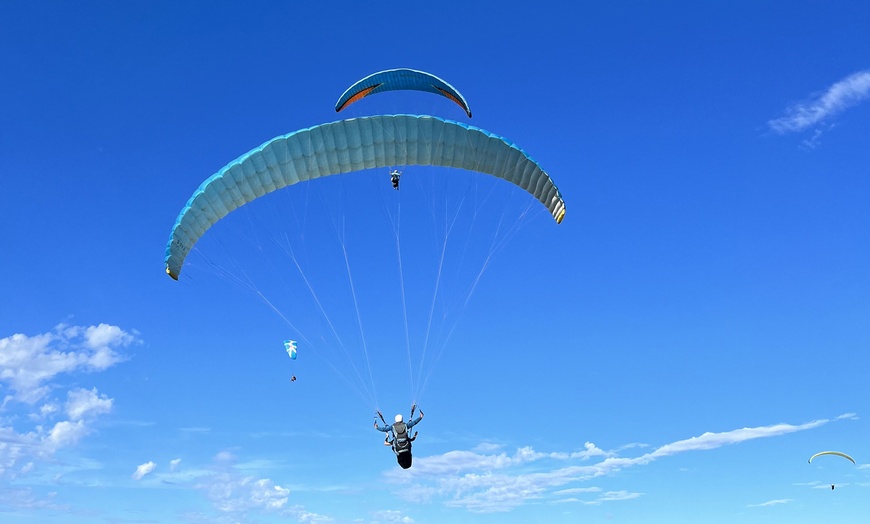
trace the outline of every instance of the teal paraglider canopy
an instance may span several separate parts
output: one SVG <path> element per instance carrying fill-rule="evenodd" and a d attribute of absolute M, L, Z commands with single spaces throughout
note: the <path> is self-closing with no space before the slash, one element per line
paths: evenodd
<path fill-rule="evenodd" d="M 464 97 L 451 85 L 440 78 L 430 73 L 411 69 L 402 68 L 381 71 L 368 76 L 356 82 L 342 94 L 335 106 L 335 111 L 339 112 L 355 102 L 367 96 L 388 91 L 399 90 L 412 90 L 428 92 L 444 96 L 459 105 L 465 111 L 469 118 L 473 115 Z"/>
<path fill-rule="evenodd" d="M 316 178 L 368 169 L 404 165 L 443 166 L 478 172 L 501 178 L 524 189 L 546 207 L 559 224 L 565 215 L 565 203 L 558 189 L 543 168 L 520 148 L 503 137 L 476 127 L 431 116 L 411 115 L 382 115 L 334 122 L 296 131 L 273 139 L 233 161 L 201 184 L 181 211 L 173 227 L 165 252 L 165 268 L 168 275 L 177 280 L 186 257 L 199 238 L 220 219 L 241 206 L 277 189 Z"/>

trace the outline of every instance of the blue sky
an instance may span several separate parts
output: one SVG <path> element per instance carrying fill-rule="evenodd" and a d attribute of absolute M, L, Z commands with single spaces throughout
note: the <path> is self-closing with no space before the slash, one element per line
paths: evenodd
<path fill-rule="evenodd" d="M 334 523 L 539 522 L 854 522 L 870 512 L 866 374 L 870 339 L 870 208 L 870 63 L 866 54 L 870 7 L 858 2 L 630 2 L 584 7 L 572 2 L 443 4 L 209 3 L 73 4 L 13 1 L 0 4 L 0 146 L 2 273 L 0 292 L 0 515 L 14 522 L 273 522 Z M 426 113 L 470 123 L 509 138 L 542 164 L 565 196 L 568 214 L 558 226 L 517 187 L 492 185 L 504 207 L 488 215 L 495 221 L 531 211 L 491 260 L 465 308 L 454 308 L 444 323 L 452 331 L 418 400 L 425 412 L 411 470 L 401 471 L 372 425 L 372 403 L 389 415 L 409 410 L 408 367 L 396 294 L 379 288 L 393 266 L 367 256 L 388 240 L 397 197 L 412 227 L 415 196 L 427 197 L 424 183 L 439 172 L 407 169 L 401 192 L 393 193 L 383 172 L 367 172 L 256 202 L 208 232 L 178 283 L 163 273 L 164 247 L 177 214 L 200 183 L 227 163 L 273 137 L 332 120 L 383 113 Z M 373 378 L 342 380 L 367 354 L 351 341 L 349 360 L 328 343 L 290 362 L 281 343 L 297 334 L 260 299 L 231 283 L 237 263 L 253 275 L 276 260 L 254 248 L 285 232 L 312 262 L 306 269 L 325 299 L 341 300 L 341 258 L 318 255 L 336 247 L 331 220 L 346 220 Z M 397 66 L 428 70 L 459 88 L 475 113 L 470 122 L 453 103 L 429 94 L 385 93 L 360 101 L 337 117 L 332 106 L 347 86 L 365 75 Z M 264 275 L 255 285 L 310 337 L 322 335 L 307 306 Z M 425 241 L 413 236 L 403 246 L 410 265 L 425 273 Z M 288 218 L 272 236 L 250 237 L 248 225 L 277 215 Z M 846 451 L 859 465 L 833 459 L 806 464 L 810 455 L 825 448 Z M 474 229 L 460 228 L 481 255 L 491 246 Z M 480 262 L 457 269 L 457 289 L 480 269 Z M 455 186 L 479 199 L 488 180 Z M 353 335 L 355 310 L 336 306 L 335 319 L 348 317 Z M 354 384 L 376 387 L 376 395 L 357 394 Z M 423 282 L 409 272 L 409 289 Z"/>

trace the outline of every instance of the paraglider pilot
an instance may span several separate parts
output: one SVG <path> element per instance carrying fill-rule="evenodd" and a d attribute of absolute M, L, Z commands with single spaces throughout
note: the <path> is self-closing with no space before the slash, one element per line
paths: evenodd
<path fill-rule="evenodd" d="M 411 412 L 411 420 L 405 423 L 401 414 L 396 414 L 393 425 L 387 424 L 380 412 L 377 413 L 384 423 L 383 427 L 379 426 L 376 420 L 374 424 L 375 429 L 387 433 L 384 443 L 385 446 L 390 446 L 396 455 L 398 464 L 404 469 L 411 468 L 412 462 L 411 443 L 416 439 L 417 433 L 410 437 L 409 433 L 410 429 L 422 420 L 424 414 L 421 409 L 419 416 L 414 420 L 413 415 L 416 405 L 413 405 Z"/>
<path fill-rule="evenodd" d="M 390 173 L 391 180 L 392 186 L 395 190 L 399 190 L 399 181 L 401 174 L 401 172 L 397 170 L 392 170 Z"/>

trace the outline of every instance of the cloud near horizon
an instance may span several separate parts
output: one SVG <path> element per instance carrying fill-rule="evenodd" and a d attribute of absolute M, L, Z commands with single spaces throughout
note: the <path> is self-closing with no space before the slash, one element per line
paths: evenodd
<path fill-rule="evenodd" d="M 769 506 L 785 504 L 793 501 L 793 499 L 776 499 L 761 503 L 748 505 L 748 507 L 767 507 Z"/>
<path fill-rule="evenodd" d="M 289 499 L 290 490 L 276 484 L 270 478 L 258 478 L 254 475 L 243 474 L 236 466 L 236 458 L 231 452 L 221 451 L 214 458 L 214 463 L 209 470 L 195 479 L 193 487 L 204 492 L 211 501 L 215 509 L 222 514 L 239 519 L 252 513 L 261 512 L 279 512 L 285 508 Z M 291 508 L 286 511 L 300 514 L 305 512 L 300 508 Z M 308 520 L 313 520 L 310 514 Z"/>
<path fill-rule="evenodd" d="M 784 423 L 719 432 L 706 432 L 696 437 L 680 440 L 660 446 L 647 453 L 633 457 L 619 457 L 616 451 L 604 451 L 587 442 L 582 451 L 541 453 L 528 446 L 520 448 L 512 455 L 503 452 L 498 454 L 468 451 L 451 451 L 440 455 L 416 458 L 414 467 L 408 470 L 391 469 L 384 474 L 389 482 L 403 485 L 399 495 L 408 500 L 440 501 L 447 507 L 460 507 L 476 513 L 506 512 L 533 500 L 548 500 L 554 503 L 576 502 L 595 505 L 606 502 L 636 499 L 643 494 L 623 490 L 605 491 L 595 486 L 577 486 L 577 484 L 607 475 L 611 475 L 627 468 L 646 465 L 660 459 L 688 452 L 711 450 L 756 439 L 776 437 L 819 427 L 832 421 L 826 418 L 796 425 Z M 591 456 L 601 457 L 600 462 L 581 465 L 569 464 L 573 461 L 587 459 Z M 852 418 L 853 414 L 836 418 L 840 420 Z"/>

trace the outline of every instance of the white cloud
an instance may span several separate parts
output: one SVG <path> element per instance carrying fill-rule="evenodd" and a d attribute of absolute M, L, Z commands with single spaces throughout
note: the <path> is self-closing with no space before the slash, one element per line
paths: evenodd
<path fill-rule="evenodd" d="M 52 402 L 44 404 L 39 408 L 38 412 L 35 412 L 28 414 L 28 418 L 34 421 L 41 421 L 53 416 L 59 411 L 59 407 L 57 403 Z"/>
<path fill-rule="evenodd" d="M 619 457 L 617 451 L 604 451 L 588 441 L 582 451 L 545 453 L 537 452 L 530 447 L 520 447 L 514 455 L 503 453 L 489 455 L 467 451 L 452 451 L 436 456 L 415 458 L 414 466 L 408 470 L 391 469 L 385 474 L 389 482 L 403 485 L 399 495 L 409 500 L 441 500 L 445 506 L 465 508 L 470 511 L 483 513 L 508 511 L 531 500 L 552 499 L 556 502 L 578 502 L 589 504 L 635 499 L 643 494 L 622 490 L 603 492 L 598 488 L 576 486 L 576 484 L 606 475 L 612 475 L 626 468 L 645 465 L 663 458 L 687 452 L 710 450 L 762 438 L 769 438 L 812 429 L 828 423 L 827 418 L 798 425 L 784 424 L 738 429 L 724 432 L 705 432 L 699 436 L 668 443 L 636 457 Z M 592 457 L 602 458 L 597 463 L 574 465 L 569 463 L 576 460 L 587 460 Z M 583 494 L 596 495 L 591 498 L 576 497 Z M 633 445 L 619 449 L 633 449 L 639 446 Z"/>
<path fill-rule="evenodd" d="M 580 451 L 575 451 L 568 454 L 550 454 L 555 458 L 566 458 L 587 460 L 593 457 L 607 457 L 615 455 L 615 452 L 611 452 L 605 451 L 597 447 L 594 443 L 586 442 L 584 445 L 584 450 Z"/>
<path fill-rule="evenodd" d="M 234 472 L 217 472 L 200 479 L 197 487 L 205 491 L 217 509 L 222 512 L 236 514 L 256 510 L 264 511 L 281 509 L 288 502 L 289 490 L 273 483 L 270 479 L 264 478 L 258 479 L 253 476 L 243 477 Z"/>
<path fill-rule="evenodd" d="M 284 510 L 281 514 L 294 518 L 304 524 L 321 524 L 331 522 L 335 520 L 328 516 L 307 511 L 302 505 L 295 505 Z"/>
<path fill-rule="evenodd" d="M 221 451 L 215 457 L 214 467 L 212 471 L 198 478 L 195 487 L 204 491 L 218 510 L 225 514 L 239 516 L 252 512 L 281 510 L 287 504 L 290 492 L 287 488 L 281 487 L 268 478 L 258 478 L 254 475 L 243 475 L 234 463 L 236 458 L 233 454 L 227 451 Z"/>
<path fill-rule="evenodd" d="M 554 495 L 571 495 L 583 493 L 591 493 L 598 492 L 602 491 L 601 488 L 595 487 L 586 487 L 584 488 L 572 488 L 568 489 L 560 490 L 553 492 Z"/>
<path fill-rule="evenodd" d="M 587 505 L 599 505 L 604 502 L 613 501 L 631 500 L 640 497 L 643 493 L 629 492 L 624 490 L 603 492 L 602 488 L 594 487 L 587 488 L 574 488 L 559 490 L 552 492 L 553 496 L 579 495 L 583 494 L 598 493 L 596 497 L 589 499 L 581 499 L 576 497 L 562 498 L 553 500 L 552 503 L 557 504 L 578 502 Z"/>
<path fill-rule="evenodd" d="M 600 505 L 602 502 L 630 500 L 640 497 L 643 493 L 630 492 L 623 490 L 618 491 L 609 491 L 602 494 L 598 497 L 592 500 L 586 501 L 581 501 L 585 504 L 590 505 Z"/>
<path fill-rule="evenodd" d="M 173 485 L 191 488 L 202 492 L 210 501 L 218 514 L 194 513 L 189 514 L 184 517 L 192 522 L 202 522 L 236 524 L 246 522 L 257 522 L 266 514 L 276 515 L 303 524 L 326 524 L 334 521 L 332 517 L 306 510 L 302 505 L 288 505 L 291 491 L 271 480 L 251 471 L 252 467 L 243 470 L 245 465 L 236 463 L 237 457 L 229 452 L 223 451 L 215 455 L 211 466 L 204 468 L 189 465 L 179 472 L 175 472 L 183 459 L 178 458 L 170 461 L 170 472 L 154 473 L 150 479 L 149 486 Z M 139 466 L 137 473 L 146 467 L 151 472 L 150 462 Z M 253 461 L 247 465 L 264 462 Z"/>
<path fill-rule="evenodd" d="M 781 424 L 751 428 L 745 428 L 724 432 L 717 433 L 707 432 L 698 437 L 694 437 L 662 446 L 646 456 L 653 458 L 668 456 L 689 451 L 714 449 L 720 447 L 739 443 L 760 438 L 767 438 L 818 427 L 829 422 L 826 418 L 799 425 Z"/>
<path fill-rule="evenodd" d="M 380 524 L 384 523 L 389 524 L 413 524 L 416 522 L 410 517 L 397 510 L 382 510 L 373 513 L 373 519 L 372 524 Z"/>
<path fill-rule="evenodd" d="M 488 442 L 484 442 L 479 444 L 472 449 L 473 452 L 489 453 L 497 451 L 503 447 L 502 445 Z"/>
<path fill-rule="evenodd" d="M 622 490 L 618 491 L 609 491 L 603 494 L 598 500 L 605 501 L 630 500 L 638 497 L 642 495 L 641 493 L 634 493 Z"/>
<path fill-rule="evenodd" d="M 40 435 L 35 432 L 23 434 L 16 433 L 11 427 L 0 427 L 0 480 L 4 477 L 14 478 L 27 471 L 22 471 L 30 461 L 33 455 L 40 455 L 42 446 Z M 27 469 L 32 469 L 32 466 Z"/>
<path fill-rule="evenodd" d="M 66 412 L 71 420 L 79 420 L 86 417 L 107 413 L 111 411 L 113 400 L 104 395 L 98 395 L 96 387 L 90 390 L 79 388 L 68 392 L 67 397 Z"/>
<path fill-rule="evenodd" d="M 468 473 L 464 475 L 450 475 L 434 480 L 434 485 L 412 485 L 404 487 L 400 495 L 410 500 L 420 499 L 427 500 L 438 496 L 446 498 L 443 504 L 453 507 L 462 507 L 470 511 L 482 513 L 509 511 L 529 500 L 540 499 L 551 494 L 550 490 L 572 483 L 590 479 L 604 473 L 594 466 L 569 466 L 549 471 L 525 473 Z"/>
<path fill-rule="evenodd" d="M 14 393 L 11 399 L 29 404 L 35 404 L 49 393 L 50 387 L 46 384 L 58 375 L 82 371 L 102 371 L 123 360 L 122 356 L 114 350 L 130 344 L 137 338 L 117 327 L 104 324 L 87 327 L 72 327 L 61 324 L 52 332 L 30 337 L 19 333 L 0 339 L 0 382 L 6 383 Z"/>
<path fill-rule="evenodd" d="M 547 455 L 534 452 L 531 447 L 518 448 L 514 455 L 510 456 L 503 452 L 497 455 L 489 455 L 467 451 L 451 451 L 439 456 L 427 457 L 416 460 L 412 469 L 408 470 L 402 470 L 399 474 L 414 475 L 438 475 L 450 473 L 456 473 L 468 470 L 485 470 L 498 469 L 533 461 Z"/>
<path fill-rule="evenodd" d="M 231 463 L 235 462 L 236 458 L 235 455 L 228 451 L 220 451 L 215 457 L 215 461 L 220 462 L 224 462 Z"/>
<path fill-rule="evenodd" d="M 56 423 L 49 433 L 45 441 L 51 450 L 55 451 L 60 448 L 74 445 L 85 435 L 91 431 L 85 425 L 83 421 L 80 420 L 75 422 L 69 421 L 61 421 Z"/>
<path fill-rule="evenodd" d="M 42 497 L 36 494 L 30 488 L 8 488 L 0 485 L 0 507 L 22 510 L 48 509 L 65 511 L 70 509 L 68 506 L 55 503 L 53 499 L 57 496 L 56 492 L 48 493 L 46 497 Z"/>
<path fill-rule="evenodd" d="M 58 398 L 48 398 L 51 392 L 61 388 L 53 379 L 62 374 L 102 371 L 123 360 L 116 349 L 138 341 L 135 335 L 126 332 L 117 327 L 104 324 L 89 327 L 69 326 L 60 324 L 51 332 L 33 336 L 17 334 L 0 339 L 0 386 L 6 386 L 11 394 L 6 394 L 0 411 L 13 414 L 7 418 L 0 418 L 0 480 L 13 479 L 32 472 L 61 449 L 74 447 L 85 436 L 93 432 L 91 425 L 97 416 L 107 413 L 111 410 L 113 400 L 93 389 L 78 388 L 65 392 L 66 400 L 63 410 Z M 29 428 L 20 425 L 23 420 L 32 424 Z M 12 427 L 13 419 L 18 426 Z"/>
<path fill-rule="evenodd" d="M 784 116 L 769 121 L 768 125 L 775 132 L 781 134 L 792 132 L 799 132 L 818 124 L 843 111 L 858 104 L 870 96 L 870 70 L 864 70 L 853 74 L 837 82 L 828 88 L 825 92 L 813 97 L 806 102 L 794 105 L 786 109 Z M 813 138 L 813 142 L 818 138 L 818 134 Z"/>
<path fill-rule="evenodd" d="M 118 345 L 127 345 L 131 343 L 135 340 L 133 335 L 126 333 L 118 327 L 105 324 L 100 324 L 97 326 L 90 326 L 84 329 L 84 337 L 88 346 L 96 351 Z M 111 366 L 113 362 L 96 359 L 94 365 L 107 367 Z"/>
<path fill-rule="evenodd" d="M 819 146 L 821 142 L 820 138 L 825 132 L 835 127 L 832 123 L 822 128 L 818 128 L 813 131 L 813 134 L 810 138 L 802 140 L 801 144 L 808 149 L 814 149 Z"/>
<path fill-rule="evenodd" d="M 761 503 L 748 505 L 748 507 L 764 507 L 776 505 L 785 504 L 790 502 L 794 499 L 776 499 L 768 501 Z"/>
<path fill-rule="evenodd" d="M 135 480 L 140 480 L 150 473 L 155 469 L 156 465 L 153 461 L 149 461 L 136 467 L 136 471 L 130 476 Z"/>

